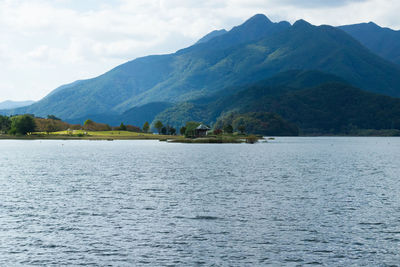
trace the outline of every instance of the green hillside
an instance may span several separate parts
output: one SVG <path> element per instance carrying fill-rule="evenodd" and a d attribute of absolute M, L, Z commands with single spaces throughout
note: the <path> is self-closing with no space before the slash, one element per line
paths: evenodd
<path fill-rule="evenodd" d="M 272 76 L 281 72 L 294 69 L 317 70 L 337 75 L 357 87 L 370 91 L 393 96 L 400 96 L 400 67 L 377 56 L 341 30 L 330 26 L 316 27 L 304 21 L 298 21 L 292 27 L 288 22 L 273 23 L 263 15 L 257 15 L 226 33 L 221 33 L 210 39 L 170 55 L 152 56 L 137 59 L 122 65 L 96 78 L 78 82 L 59 88 L 40 101 L 28 107 L 13 110 L 5 113 L 32 113 L 38 116 L 53 114 L 65 120 L 72 120 L 98 114 L 121 114 L 129 109 L 153 102 L 171 102 L 175 103 L 197 99 L 211 95 L 226 88 L 240 87 Z"/>
<path fill-rule="evenodd" d="M 231 125 L 234 130 L 237 131 L 243 130 L 246 132 L 253 134 L 257 134 L 267 136 L 299 136 L 299 131 L 298 127 L 294 123 L 290 123 L 285 120 L 280 116 L 276 114 L 267 112 L 250 112 L 248 113 L 231 113 L 221 118 L 215 123 L 214 127 L 217 129 L 223 129 L 227 125 Z"/>
<path fill-rule="evenodd" d="M 179 127 L 183 121 L 194 120 L 212 124 L 219 118 L 223 118 L 231 113 L 240 114 L 252 112 L 270 112 L 278 114 L 284 119 L 298 126 L 303 134 L 345 134 L 358 129 L 400 129 L 400 99 L 364 91 L 354 87 L 337 77 L 314 71 L 307 72 L 301 71 L 290 71 L 278 75 L 268 80 L 244 87 L 240 91 L 228 96 L 204 99 L 199 101 L 181 103 L 162 112 L 155 118 Z"/>
<path fill-rule="evenodd" d="M 112 126 L 117 126 L 122 122 L 126 124 L 142 127 L 146 121 L 151 123 L 157 115 L 173 105 L 171 103 L 163 102 L 153 102 L 147 104 L 130 109 L 121 114 L 115 113 L 92 114 L 84 117 L 71 119 L 66 120 L 70 123 L 75 124 L 81 124 L 89 118 L 94 121 L 96 121 L 108 124 Z"/>

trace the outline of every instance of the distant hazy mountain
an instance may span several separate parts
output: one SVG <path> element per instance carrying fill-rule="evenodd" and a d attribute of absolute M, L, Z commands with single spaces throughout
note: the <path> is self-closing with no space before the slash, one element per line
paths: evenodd
<path fill-rule="evenodd" d="M 14 110 L 15 113 L 33 113 L 40 116 L 52 114 L 65 119 L 83 118 L 92 114 L 121 114 L 127 110 L 153 102 L 181 102 L 211 95 L 228 87 L 239 86 L 267 78 L 280 72 L 296 69 L 317 70 L 333 74 L 346 80 L 354 86 L 373 92 L 394 96 L 400 96 L 400 67 L 379 57 L 342 30 L 329 26 L 314 26 L 302 20 L 298 21 L 292 26 L 287 22 L 273 23 L 265 15 L 256 15 L 241 25 L 234 28 L 228 32 L 217 34 L 205 41 L 179 51 L 173 54 L 140 58 L 119 66 L 112 70 L 96 78 L 78 82 L 58 88 L 40 101 L 28 107 Z"/>
<path fill-rule="evenodd" d="M 364 45 L 372 51 L 384 58 L 397 64 L 400 65 L 400 31 L 396 31 L 389 28 L 383 28 L 379 26 L 372 22 L 366 23 L 351 25 L 349 25 L 338 27 L 343 30 L 358 40 Z"/>
<path fill-rule="evenodd" d="M 278 114 L 288 121 L 297 125 L 303 133 L 342 134 L 347 133 L 353 129 L 400 129 L 400 99 L 379 95 L 361 90 L 352 86 L 338 77 L 331 75 L 314 71 L 291 71 L 282 73 L 274 77 L 251 85 L 245 86 L 240 90 L 232 94 L 221 97 L 209 97 L 190 102 L 180 103 L 166 110 L 158 115 L 155 120 L 159 119 L 165 123 L 179 127 L 187 121 L 200 121 L 212 124 L 219 118 L 233 112 L 241 114 L 251 112 L 270 112 Z"/>
<path fill-rule="evenodd" d="M 14 109 L 16 108 L 28 106 L 34 103 L 36 101 L 14 101 L 6 100 L 8 101 L 0 102 L 0 110 L 9 109 Z"/>

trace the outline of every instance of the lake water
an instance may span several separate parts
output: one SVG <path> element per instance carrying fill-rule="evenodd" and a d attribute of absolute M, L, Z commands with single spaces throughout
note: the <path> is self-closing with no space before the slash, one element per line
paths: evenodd
<path fill-rule="evenodd" d="M 400 138 L 278 138 L 274 141 L 254 145 L 238 144 L 204 145 L 186 144 L 173 144 L 155 141 L 0 141 L 0 265 L 113 265 L 122 266 L 143 265 L 156 266 L 163 265 L 204 266 L 317 265 L 340 266 L 358 265 L 387 266 L 400 264 Z"/>

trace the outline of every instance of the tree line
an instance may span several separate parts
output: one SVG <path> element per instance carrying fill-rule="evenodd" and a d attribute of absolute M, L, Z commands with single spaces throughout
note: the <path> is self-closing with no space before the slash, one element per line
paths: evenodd
<path fill-rule="evenodd" d="M 35 132 L 44 132 L 48 133 L 53 132 L 71 130 L 103 131 L 125 131 L 149 133 L 151 132 L 151 126 L 149 122 L 145 122 L 142 128 L 132 125 L 122 123 L 118 126 L 112 127 L 107 124 L 95 122 L 90 119 L 86 120 L 83 125 L 75 124 L 71 124 L 64 122 L 59 118 L 53 115 L 49 115 L 45 118 L 36 117 L 30 114 L 24 114 L 26 115 L 6 116 L 0 115 L 0 134 L 19 135 L 26 135 Z M 163 125 L 161 121 L 154 122 L 154 127 L 158 132 L 159 134 L 168 135 L 176 135 L 176 129 L 169 125 Z"/>
<path fill-rule="evenodd" d="M 122 123 L 118 126 L 112 127 L 107 124 L 99 123 L 93 121 L 89 119 L 84 122 L 83 125 L 75 124 L 70 124 L 65 122 L 53 115 L 48 115 L 47 118 L 41 118 L 28 114 L 20 115 L 8 117 L 9 116 L 0 116 L 0 134 L 21 135 L 26 135 L 35 132 L 45 132 L 47 133 L 59 131 L 74 130 L 101 131 L 113 131 L 111 130 L 137 132 L 150 133 L 152 128 L 150 122 L 145 122 L 142 128 L 135 126 Z M 169 125 L 165 125 L 159 120 L 154 122 L 153 127 L 159 134 L 166 135 L 177 135 L 177 129 Z M 202 123 L 191 121 L 179 129 L 180 134 L 190 138 L 195 136 L 195 130 Z M 228 123 L 223 124 L 219 124 L 211 134 L 218 135 L 223 133 L 227 134 L 231 134 L 234 132 L 234 127 Z M 235 129 L 242 134 L 245 132 L 245 128 L 242 124 L 236 125 Z"/>

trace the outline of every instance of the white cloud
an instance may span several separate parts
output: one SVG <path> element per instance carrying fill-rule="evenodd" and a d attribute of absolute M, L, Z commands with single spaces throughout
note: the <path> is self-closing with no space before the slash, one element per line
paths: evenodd
<path fill-rule="evenodd" d="M 83 1 L 73 0 L 0 0 L 0 54 L 1 66 L 0 101 L 7 99 L 21 100 L 26 99 L 39 99 L 60 85 L 80 79 L 96 76 L 122 63 L 140 56 L 172 52 L 191 44 L 210 31 L 223 28 L 229 29 L 257 13 L 264 13 L 273 20 L 287 20 L 291 22 L 303 18 L 315 24 L 330 24 L 335 25 L 355 23 L 365 21 L 374 21 L 383 26 L 400 28 L 397 11 L 400 7 L 400 3 L 395 0 L 350 0 L 328 1 L 317 0 L 305 1 L 283 0 L 202 0 L 87 0 Z"/>

